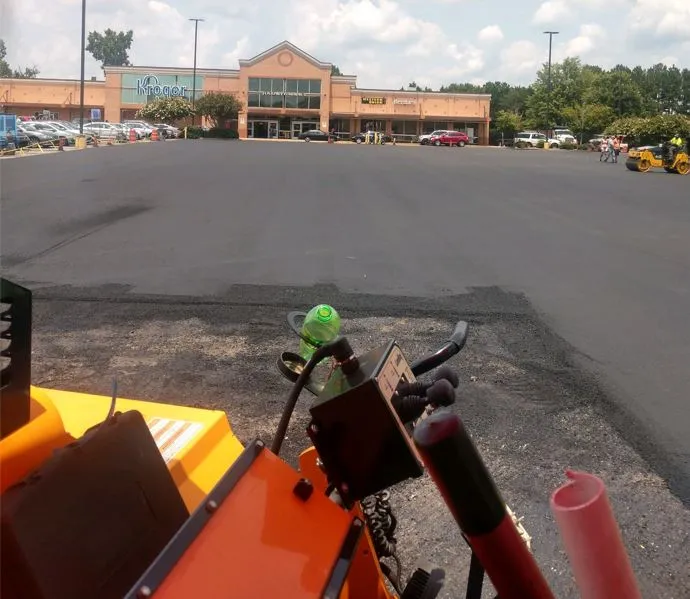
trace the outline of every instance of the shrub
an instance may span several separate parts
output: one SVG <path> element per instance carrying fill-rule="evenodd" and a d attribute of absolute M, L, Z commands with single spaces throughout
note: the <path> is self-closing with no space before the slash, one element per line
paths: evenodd
<path fill-rule="evenodd" d="M 199 139 L 204 137 L 204 132 L 201 127 L 193 126 L 188 126 L 187 129 L 187 136 L 186 134 L 187 139 Z"/>
<path fill-rule="evenodd" d="M 560 148 L 564 150 L 573 150 L 578 148 L 578 144 L 569 143 L 565 142 L 560 145 Z"/>
<path fill-rule="evenodd" d="M 238 139 L 239 135 L 237 131 L 233 129 L 219 128 L 213 128 L 206 132 L 205 131 L 204 137 L 208 138 L 225 139 Z"/>
<path fill-rule="evenodd" d="M 545 147 L 545 141 L 543 140 L 539 140 L 536 147 L 542 149 Z"/>

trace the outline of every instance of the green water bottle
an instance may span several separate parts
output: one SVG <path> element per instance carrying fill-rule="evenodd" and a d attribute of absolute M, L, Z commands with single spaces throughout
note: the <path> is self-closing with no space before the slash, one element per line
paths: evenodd
<path fill-rule="evenodd" d="M 331 341 L 338 336 L 340 329 L 340 317 L 336 310 L 330 306 L 325 304 L 321 304 L 312 308 L 306 315 L 301 331 L 303 338 L 300 342 L 299 354 L 308 361 L 318 346 Z"/>

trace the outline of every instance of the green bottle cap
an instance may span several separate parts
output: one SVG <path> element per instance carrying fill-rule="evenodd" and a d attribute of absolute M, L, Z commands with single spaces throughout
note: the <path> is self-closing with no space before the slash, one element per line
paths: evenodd
<path fill-rule="evenodd" d="M 322 322 L 326 322 L 330 321 L 333 315 L 333 311 L 331 307 L 326 305 L 323 305 L 318 308 L 317 313 L 317 318 Z"/>

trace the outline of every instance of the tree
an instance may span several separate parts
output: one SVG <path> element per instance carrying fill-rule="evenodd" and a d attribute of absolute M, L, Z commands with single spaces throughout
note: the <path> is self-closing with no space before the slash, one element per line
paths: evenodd
<path fill-rule="evenodd" d="M 207 117 L 212 121 L 214 127 L 220 128 L 224 128 L 227 121 L 236 119 L 238 114 L 243 108 L 242 103 L 232 94 L 220 92 L 210 92 L 197 99 L 195 106 L 197 114 Z"/>
<path fill-rule="evenodd" d="M 496 115 L 494 122 L 495 128 L 503 133 L 514 133 L 522 129 L 522 117 L 517 113 L 504 110 L 500 110 Z"/>
<path fill-rule="evenodd" d="M 332 65 L 331 70 L 331 76 L 341 76 L 342 74 L 338 66 L 334 65 Z"/>
<path fill-rule="evenodd" d="M 170 97 L 168 98 L 159 98 L 149 103 L 137 112 L 137 118 L 145 119 L 154 122 L 171 124 L 187 117 L 192 116 L 194 112 L 189 101 L 181 97 Z"/>
<path fill-rule="evenodd" d="M 630 117 L 616 120 L 606 129 L 605 134 L 622 134 L 627 136 L 638 143 L 657 143 L 678 134 L 684 137 L 690 136 L 690 118 L 683 115 L 658 115 L 651 117 Z"/>
<path fill-rule="evenodd" d="M 39 73 L 37 66 L 16 69 L 12 69 L 9 64 L 5 59 L 7 52 L 4 40 L 0 39 L 0 77 L 7 78 L 36 78 Z"/>
<path fill-rule="evenodd" d="M 109 28 L 102 33 L 94 31 L 88 34 L 88 43 L 85 49 L 92 54 L 95 59 L 102 63 L 102 67 L 111 66 L 130 66 L 128 52 L 131 47 L 133 39 L 133 31 L 123 32 L 117 32 Z"/>
<path fill-rule="evenodd" d="M 586 135 L 599 133 L 606 129 L 615 119 L 615 112 L 611 107 L 599 104 L 585 104 L 566 107 L 563 111 L 564 123 L 574 131 L 579 134 L 581 144 Z"/>
<path fill-rule="evenodd" d="M 685 68 L 682 73 L 683 82 L 682 87 L 682 98 L 679 110 L 680 113 L 690 116 L 690 69 Z"/>

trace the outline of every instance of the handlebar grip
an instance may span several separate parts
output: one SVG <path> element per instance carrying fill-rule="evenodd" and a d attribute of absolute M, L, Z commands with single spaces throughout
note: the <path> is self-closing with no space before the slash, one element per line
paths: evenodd
<path fill-rule="evenodd" d="M 442 496 L 453 516 L 490 578 L 501 599 L 555 599 L 534 558 L 527 548 L 510 516 L 499 492 L 477 449 L 459 417 L 451 412 L 444 411 L 435 413 L 418 425 L 413 434 L 414 442 Z"/>
<path fill-rule="evenodd" d="M 458 347 L 458 351 L 462 349 L 465 345 L 467 340 L 469 326 L 467 322 L 463 321 L 457 322 L 454 330 L 449 340 L 455 343 Z"/>

